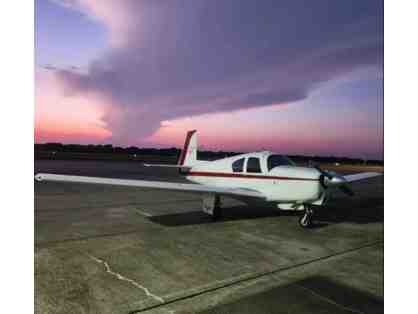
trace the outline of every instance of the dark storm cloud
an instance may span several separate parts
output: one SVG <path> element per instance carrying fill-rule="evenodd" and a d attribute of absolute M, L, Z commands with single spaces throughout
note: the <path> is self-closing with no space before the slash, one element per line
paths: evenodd
<path fill-rule="evenodd" d="M 78 7 L 104 23 L 109 29 L 114 45 L 102 59 L 94 61 L 85 75 L 68 70 L 57 71 L 59 78 L 69 86 L 69 92 L 80 93 L 90 90 L 102 93 L 114 104 L 114 111 L 110 111 L 105 118 L 115 137 L 120 138 L 132 132 L 142 135 L 150 134 L 158 128 L 162 120 L 211 112 L 228 111 L 297 101 L 306 98 L 310 91 L 323 82 L 331 80 L 359 67 L 372 65 L 383 67 L 383 1 L 377 1 L 216 1 L 115 1 L 111 5 L 101 1 L 85 0 L 78 2 Z"/>

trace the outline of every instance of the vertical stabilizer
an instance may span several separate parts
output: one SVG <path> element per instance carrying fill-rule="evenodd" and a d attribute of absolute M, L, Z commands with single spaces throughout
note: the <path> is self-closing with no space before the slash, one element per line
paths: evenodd
<path fill-rule="evenodd" d="M 197 159 L 197 137 L 196 130 L 188 131 L 185 141 L 183 149 L 181 152 L 178 162 L 178 165 L 185 166 L 192 166 L 196 163 Z"/>

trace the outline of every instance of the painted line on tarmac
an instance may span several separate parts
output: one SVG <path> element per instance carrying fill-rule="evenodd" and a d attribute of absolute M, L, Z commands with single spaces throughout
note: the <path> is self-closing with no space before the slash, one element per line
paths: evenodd
<path fill-rule="evenodd" d="M 119 203 L 121 204 L 115 203 L 111 203 L 109 204 L 105 203 L 98 206 L 97 203 L 95 204 L 83 206 L 71 207 L 62 208 L 56 209 L 57 208 L 38 209 L 39 206 L 35 206 L 35 214 L 38 214 L 46 212 L 50 212 L 75 211 L 77 210 L 84 211 L 87 209 L 94 210 L 100 210 L 104 208 L 117 207 L 145 206 L 149 206 L 166 204 L 170 204 L 180 202 L 201 202 L 201 199 L 178 199 L 174 200 L 165 201 L 151 202 L 137 202 Z"/>
<path fill-rule="evenodd" d="M 338 252 L 328 255 L 303 262 L 293 265 L 289 266 L 281 267 L 268 271 L 250 274 L 247 276 L 241 276 L 235 279 L 228 280 L 226 283 L 221 283 L 212 287 L 207 288 L 196 292 L 192 292 L 183 296 L 170 299 L 164 298 L 166 301 L 163 303 L 156 304 L 143 308 L 129 312 L 129 314 L 141 313 L 142 312 L 161 307 L 180 301 L 186 300 L 198 296 L 242 283 L 257 279 L 279 273 L 285 271 L 330 259 L 355 252 L 360 250 L 366 248 L 372 247 L 384 243 L 383 239 L 374 242 L 365 244 L 361 246 L 346 250 Z"/>
<path fill-rule="evenodd" d="M 307 291 L 316 297 L 324 301 L 341 309 L 345 311 L 346 311 L 358 314 L 364 314 L 366 313 L 362 312 L 359 310 L 345 306 L 333 300 L 314 291 L 313 290 L 303 286 L 303 285 L 298 284 L 294 284 L 295 286 L 305 290 Z"/>
<path fill-rule="evenodd" d="M 35 241 L 35 248 L 38 249 L 44 248 L 48 248 L 52 246 L 66 243 L 70 242 L 85 241 L 92 239 L 102 238 L 109 237 L 125 235 L 136 233 L 144 229 L 133 229 L 135 230 L 130 230 L 122 232 L 113 233 L 109 233 L 94 235 L 75 238 L 68 238 L 60 240 L 57 240 L 45 241 L 37 243 Z"/>

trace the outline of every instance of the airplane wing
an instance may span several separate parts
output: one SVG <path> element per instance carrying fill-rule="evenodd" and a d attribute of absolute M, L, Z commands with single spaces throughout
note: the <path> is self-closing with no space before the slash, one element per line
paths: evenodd
<path fill-rule="evenodd" d="M 362 172 L 364 173 L 360 173 L 349 175 L 342 176 L 344 177 L 344 178 L 347 182 L 351 182 L 360 180 L 374 177 L 383 175 L 382 173 L 370 172 Z"/>
<path fill-rule="evenodd" d="M 157 189 L 205 194 L 205 193 L 214 194 L 225 195 L 234 197 L 253 198 L 265 199 L 265 196 L 261 193 L 255 190 L 235 188 L 224 188 L 195 184 L 154 181 L 138 180 L 119 179 L 95 177 L 64 175 L 39 173 L 34 177 L 38 181 L 45 181 L 68 182 L 94 184 L 98 184 L 120 186 L 125 186 L 143 188 Z"/>

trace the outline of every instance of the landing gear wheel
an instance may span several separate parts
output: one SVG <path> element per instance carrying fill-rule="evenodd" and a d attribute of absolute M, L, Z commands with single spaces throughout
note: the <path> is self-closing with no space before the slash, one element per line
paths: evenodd
<path fill-rule="evenodd" d="M 304 214 L 299 218 L 299 225 L 304 228 L 311 228 L 313 224 L 313 211 L 311 208 L 307 207 L 306 206 Z"/>
<path fill-rule="evenodd" d="M 212 221 L 213 220 L 215 221 L 220 219 L 221 217 L 221 208 L 217 206 L 213 209 Z"/>
<path fill-rule="evenodd" d="M 216 196 L 215 201 L 213 212 L 212 219 L 215 221 L 221 218 L 222 214 L 221 205 L 220 197 L 218 196 Z"/>

